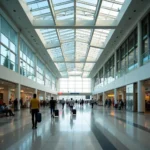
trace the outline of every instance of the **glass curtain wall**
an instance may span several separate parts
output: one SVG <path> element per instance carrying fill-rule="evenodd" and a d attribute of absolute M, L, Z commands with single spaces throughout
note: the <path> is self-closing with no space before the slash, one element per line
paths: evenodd
<path fill-rule="evenodd" d="M 99 72 L 99 78 L 100 86 L 102 87 L 104 83 L 104 79 L 103 68 L 101 68 Z"/>
<path fill-rule="evenodd" d="M 98 72 L 94 78 L 95 82 L 95 86 L 97 86 L 99 83 L 99 74 Z"/>
<path fill-rule="evenodd" d="M 114 81 L 115 77 L 114 79 L 114 55 L 106 62 L 105 67 L 105 77 L 104 84 L 107 84 L 113 81 Z"/>
<path fill-rule="evenodd" d="M 89 78 L 73 77 L 68 77 L 70 78 L 60 78 L 59 81 L 59 87 L 60 85 L 59 89 L 59 92 L 66 93 L 91 93 L 91 79 Z"/>
<path fill-rule="evenodd" d="M 137 28 L 136 28 L 125 41 L 119 48 L 117 51 L 117 71 L 116 78 L 117 78 L 136 68 L 137 66 L 137 53 L 138 49 L 137 44 Z"/>
<path fill-rule="evenodd" d="M 37 78 L 37 82 L 43 85 L 44 85 L 44 65 L 37 57 L 37 61 L 36 72 Z"/>
<path fill-rule="evenodd" d="M 150 47 L 149 49 L 150 45 L 149 47 L 150 41 L 149 43 L 150 39 L 149 35 L 150 31 L 150 14 L 149 14 L 143 19 L 142 24 L 142 63 L 144 64 L 150 61 Z"/>
<path fill-rule="evenodd" d="M 16 72 L 18 71 L 17 65 L 18 67 L 18 62 L 17 45 L 17 36 L 18 38 L 17 34 L 4 18 L 1 15 L 0 18 L 0 64 Z"/>
<path fill-rule="evenodd" d="M 56 90 L 56 80 L 53 76 L 52 79 L 52 90 Z"/>
<path fill-rule="evenodd" d="M 38 59 L 37 60 L 37 65 L 36 67 L 35 64 L 35 56 L 32 50 L 25 42 L 21 37 L 20 40 L 20 58 L 18 58 L 18 51 L 17 47 L 18 43 L 18 37 L 17 33 L 1 15 L 0 17 L 0 65 L 4 66 L 16 72 L 18 72 L 18 59 L 20 59 L 20 74 L 26 77 L 35 81 L 36 81 L 35 74 L 35 70 L 36 70 L 37 78 L 37 82 L 44 85 L 44 77 L 45 79 L 45 86 L 51 87 L 54 90 L 56 90 L 56 80 L 54 76 L 52 75 L 51 74 L 49 70 L 45 68 L 42 62 Z M 46 70 L 45 72 L 43 71 Z"/>
<path fill-rule="evenodd" d="M 52 76 L 48 69 L 45 69 L 45 86 L 52 88 L 52 79 L 51 81 Z"/>
<path fill-rule="evenodd" d="M 35 81 L 35 72 L 34 70 L 35 64 L 34 60 L 35 61 L 34 53 L 32 51 L 24 41 L 23 39 L 20 39 L 20 74 L 26 77 Z"/>

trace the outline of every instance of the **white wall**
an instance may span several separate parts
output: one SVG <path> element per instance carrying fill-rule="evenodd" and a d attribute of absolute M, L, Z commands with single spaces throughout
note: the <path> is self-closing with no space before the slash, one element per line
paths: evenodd
<path fill-rule="evenodd" d="M 1 79 L 15 83 L 25 86 L 29 87 L 43 91 L 47 92 L 48 93 L 57 94 L 57 91 L 54 91 L 49 88 L 50 87 L 45 87 L 44 85 L 38 84 L 38 83 L 31 80 L 26 77 L 23 76 L 9 69 L 4 67 L 5 66 L 0 66 L 0 79 Z"/>

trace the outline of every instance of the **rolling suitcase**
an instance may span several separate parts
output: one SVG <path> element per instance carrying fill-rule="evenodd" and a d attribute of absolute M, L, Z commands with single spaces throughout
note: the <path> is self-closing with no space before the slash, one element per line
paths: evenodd
<path fill-rule="evenodd" d="M 42 117 L 41 113 L 38 112 L 37 115 L 37 122 L 41 123 L 40 122 L 42 121 Z"/>
<path fill-rule="evenodd" d="M 54 113 L 55 111 L 55 117 L 59 117 L 59 110 L 55 110 Z"/>
<path fill-rule="evenodd" d="M 76 109 L 73 109 L 72 111 L 73 115 L 76 115 Z"/>

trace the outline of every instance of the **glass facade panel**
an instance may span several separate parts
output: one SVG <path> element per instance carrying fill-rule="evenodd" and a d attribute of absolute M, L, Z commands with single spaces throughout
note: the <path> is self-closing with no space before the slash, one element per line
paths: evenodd
<path fill-rule="evenodd" d="M 17 51 L 17 34 L 7 22 L 1 15 L 0 17 L 0 36 L 1 34 L 0 41 L 0 53 L 1 65 L 2 65 L 12 70 L 17 72 L 18 71 L 17 68 L 18 59 L 16 58 L 18 58 Z"/>
<path fill-rule="evenodd" d="M 91 79 L 87 78 L 75 77 L 71 77 L 69 78 L 60 78 L 59 81 L 60 85 L 59 83 L 59 92 L 68 93 L 91 93 Z"/>

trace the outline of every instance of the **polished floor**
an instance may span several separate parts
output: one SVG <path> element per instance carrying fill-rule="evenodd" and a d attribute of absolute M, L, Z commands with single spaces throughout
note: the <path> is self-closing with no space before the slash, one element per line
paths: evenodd
<path fill-rule="evenodd" d="M 16 113 L 15 117 L 0 118 L 0 150 L 117 150 L 128 150 L 126 149 L 135 150 L 150 150 L 150 114 L 141 114 L 122 111 L 106 108 L 101 107 L 103 106 L 94 106 L 94 109 L 92 111 L 90 105 L 85 104 L 83 108 L 76 104 L 77 114 L 78 115 L 74 116 L 70 115 L 69 108 L 65 107 L 63 111 L 59 105 L 60 117 L 52 119 L 48 108 L 41 109 L 42 115 L 42 122 L 38 124 L 38 129 L 34 130 L 31 129 L 31 117 L 28 109 L 20 111 Z"/>

